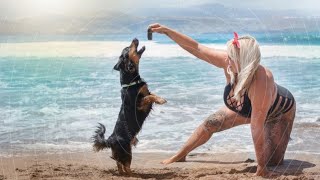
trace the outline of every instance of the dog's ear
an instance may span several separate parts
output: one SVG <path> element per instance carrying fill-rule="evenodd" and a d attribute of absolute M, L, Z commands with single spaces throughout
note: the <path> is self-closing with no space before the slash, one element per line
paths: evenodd
<path fill-rule="evenodd" d="M 113 69 L 119 71 L 120 71 L 121 66 L 123 63 L 123 61 L 122 54 L 119 58 L 119 60 L 117 64 L 115 65 Z"/>
<path fill-rule="evenodd" d="M 120 71 L 120 64 L 118 62 L 114 67 L 113 69 L 119 71 Z"/>

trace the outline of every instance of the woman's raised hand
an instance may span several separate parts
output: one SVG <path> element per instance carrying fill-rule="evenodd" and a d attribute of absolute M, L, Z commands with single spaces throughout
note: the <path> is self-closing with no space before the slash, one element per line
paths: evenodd
<path fill-rule="evenodd" d="M 151 32 L 156 32 L 162 34 L 166 34 L 168 30 L 168 27 L 165 26 L 158 23 L 153 23 L 155 24 L 150 24 L 148 27 L 148 29 L 151 29 Z"/>

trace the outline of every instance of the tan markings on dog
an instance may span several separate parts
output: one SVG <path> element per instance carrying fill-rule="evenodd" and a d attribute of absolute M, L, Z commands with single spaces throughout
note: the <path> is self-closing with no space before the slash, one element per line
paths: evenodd
<path fill-rule="evenodd" d="M 135 46 L 133 42 L 130 46 L 129 56 L 129 60 L 130 59 L 136 64 L 138 64 L 140 59 L 140 57 L 137 53 L 136 47 Z"/>
<path fill-rule="evenodd" d="M 124 166 L 119 162 L 117 162 L 117 167 L 120 174 L 121 175 L 125 173 L 124 168 Z"/>
<path fill-rule="evenodd" d="M 154 96 L 154 101 L 156 104 L 160 104 L 161 105 L 167 102 L 165 99 L 156 95 L 151 93 L 152 96 Z"/>
<path fill-rule="evenodd" d="M 134 145 L 132 146 L 136 146 L 138 142 L 138 140 L 135 136 L 131 141 L 131 146 Z"/>
<path fill-rule="evenodd" d="M 138 110 L 148 111 L 150 108 L 149 106 L 153 103 L 159 104 L 163 104 L 167 102 L 166 100 L 156 95 L 152 94 L 149 95 L 144 97 L 141 102 L 140 107 L 139 105 Z"/>
<path fill-rule="evenodd" d="M 154 98 L 150 95 L 146 95 L 148 96 L 145 96 L 142 100 L 140 104 L 140 106 L 138 106 L 138 110 L 147 112 L 150 108 L 150 105 L 153 103 L 152 98 Z"/>
<path fill-rule="evenodd" d="M 130 167 L 130 163 L 126 163 L 124 166 L 124 171 L 125 171 L 127 175 L 132 176 L 133 175 L 131 170 Z"/>
<path fill-rule="evenodd" d="M 150 95 L 150 90 L 149 92 L 147 84 L 143 85 L 139 90 L 139 94 L 142 94 L 144 96 Z"/>
<path fill-rule="evenodd" d="M 152 103 L 150 99 L 151 98 L 145 98 L 148 97 L 150 94 L 150 90 L 149 92 L 148 88 L 147 84 L 143 85 L 139 90 L 139 94 L 143 96 L 143 98 L 138 108 L 138 110 L 140 110 L 145 111 L 145 112 L 149 110 L 150 107 L 148 106 Z"/>

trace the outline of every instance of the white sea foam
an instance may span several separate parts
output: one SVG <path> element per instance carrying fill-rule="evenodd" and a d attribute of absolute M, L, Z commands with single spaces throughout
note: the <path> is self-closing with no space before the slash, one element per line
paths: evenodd
<path fill-rule="evenodd" d="M 4 43 L 0 44 L 0 57 L 103 57 L 115 57 L 119 56 L 123 48 L 129 46 L 131 42 L 117 41 L 77 41 L 75 42 L 69 41 L 55 42 L 38 42 L 16 43 Z M 286 57 L 309 58 L 320 58 L 320 46 L 296 45 L 261 45 L 262 56 L 265 58 L 272 57 Z M 193 57 L 189 53 L 185 51 L 176 44 L 160 44 L 154 41 L 143 41 L 139 43 L 146 46 L 146 50 L 143 57 L 161 57 L 165 58 L 176 57 Z M 227 47 L 223 44 L 206 44 L 207 47 L 218 49 L 224 49 Z"/>
<path fill-rule="evenodd" d="M 8 87 L 8 83 L 0 81 L 0 88 L 7 88 Z"/>

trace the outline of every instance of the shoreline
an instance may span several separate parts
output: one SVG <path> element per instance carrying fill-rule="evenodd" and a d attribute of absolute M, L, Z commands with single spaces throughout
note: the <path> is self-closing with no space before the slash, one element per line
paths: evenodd
<path fill-rule="evenodd" d="M 256 170 L 256 165 L 254 153 L 192 153 L 188 155 L 186 162 L 179 162 L 168 165 L 164 165 L 159 162 L 170 157 L 173 153 L 161 153 L 157 152 L 151 153 L 134 153 L 131 168 L 134 176 L 129 178 L 118 174 L 115 161 L 110 158 L 110 150 L 96 153 L 90 151 L 79 153 L 45 154 L 10 157 L 1 157 L 0 166 L 0 180 L 5 179 L 122 179 L 126 178 L 131 179 L 215 179 L 251 179 L 255 178 L 254 174 Z M 320 162 L 319 155 L 299 153 L 286 153 L 284 164 L 276 167 L 268 167 L 268 169 L 278 173 L 277 179 L 320 179 Z"/>
<path fill-rule="evenodd" d="M 32 57 L 45 58 L 77 58 L 81 57 L 86 58 L 111 58 L 118 57 L 121 50 L 131 43 L 131 39 L 127 41 L 55 41 L 33 42 L 24 42 L 0 43 L 0 58 L 12 57 L 19 58 L 28 58 Z M 261 45 L 261 50 L 263 52 L 262 58 L 272 58 L 276 57 L 310 59 L 318 59 L 320 52 L 320 45 L 289 44 L 281 45 L 283 44 L 270 44 L 266 43 Z M 168 43 L 168 44 L 155 41 L 140 41 L 140 45 L 144 45 L 151 51 L 146 51 L 143 57 L 148 58 L 173 58 L 177 57 L 190 58 L 195 58 L 193 56 L 182 49 L 176 44 L 172 43 Z M 215 43 L 202 43 L 211 48 L 222 49 L 226 49 L 225 44 Z"/>
<path fill-rule="evenodd" d="M 87 141 L 83 142 L 73 141 L 65 141 L 68 143 L 62 143 L 58 142 L 54 143 L 46 143 L 41 141 L 31 144 L 23 144 L 20 142 L 2 142 L 0 149 L 0 158 L 15 158 L 27 156 L 33 156 L 37 154 L 44 155 L 54 155 L 65 154 L 65 152 L 75 154 L 79 154 L 92 151 L 92 142 Z M 318 151 L 319 144 L 316 140 L 318 137 L 320 124 L 318 121 L 314 123 L 306 122 L 294 123 L 293 132 L 287 148 L 286 153 L 291 154 L 295 154 L 316 156 L 320 156 L 320 151 Z M 239 143 L 231 146 L 222 141 L 218 136 L 223 136 L 223 134 L 216 134 L 214 143 L 209 143 L 197 149 L 197 154 L 221 154 L 225 153 L 232 154 L 253 154 L 252 158 L 254 158 L 254 149 L 251 141 L 243 144 Z M 161 144 L 153 145 L 152 149 L 149 145 L 140 142 L 138 147 L 134 148 L 134 152 L 138 154 L 146 154 L 150 153 L 157 154 L 173 154 L 178 150 L 180 146 L 176 147 L 166 148 Z M 179 142 L 182 146 L 185 139 L 183 139 Z M 236 139 L 240 141 L 244 139 Z"/>

